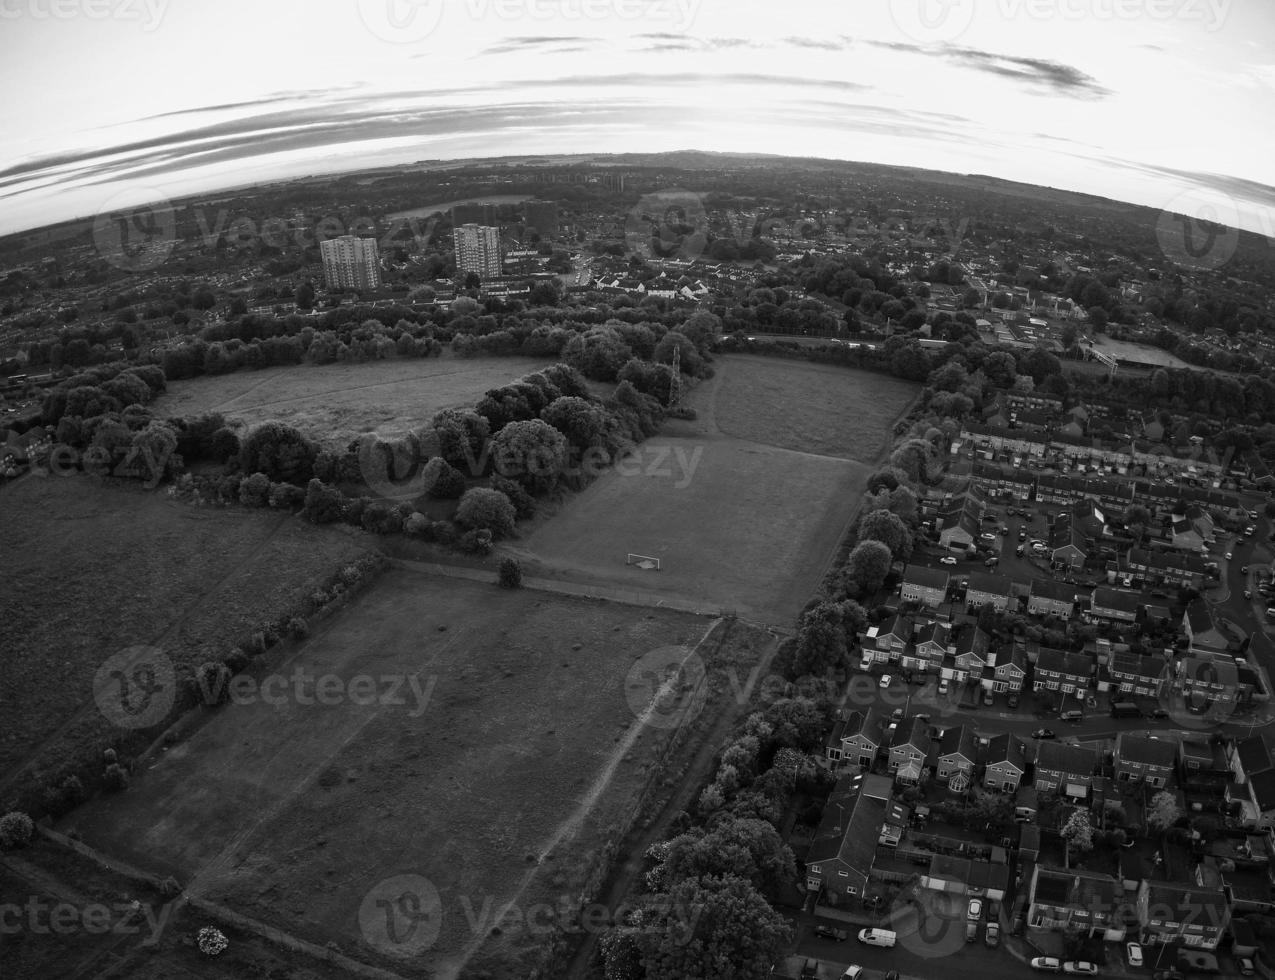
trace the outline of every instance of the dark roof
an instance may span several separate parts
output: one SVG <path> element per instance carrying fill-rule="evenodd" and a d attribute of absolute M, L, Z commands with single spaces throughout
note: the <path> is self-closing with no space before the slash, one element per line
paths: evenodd
<path fill-rule="evenodd" d="M 1268 746 L 1263 738 L 1257 735 L 1236 741 L 1236 750 L 1245 774 L 1249 776 L 1272 768 L 1272 755 Z"/>
<path fill-rule="evenodd" d="M 1077 775 L 1092 776 L 1098 764 L 1098 753 L 1094 749 L 1059 742 L 1044 741 L 1037 743 L 1035 767 Z"/>
<path fill-rule="evenodd" d="M 919 565 L 911 564 L 906 567 L 903 578 L 903 583 L 941 590 L 946 590 L 949 578 L 949 574 L 946 570 Z"/>
<path fill-rule="evenodd" d="M 1164 737 L 1154 737 L 1146 734 L 1130 732 L 1122 732 L 1117 735 L 1115 755 L 1117 760 L 1171 769 L 1177 757 L 1177 743 L 1175 739 Z"/>
<path fill-rule="evenodd" d="M 1193 634 L 1197 634 L 1211 630 L 1214 626 L 1212 614 L 1203 599 L 1197 597 L 1188 607 L 1186 613 L 1186 620 Z"/>
<path fill-rule="evenodd" d="M 1094 660 L 1088 655 L 1082 652 L 1065 651 L 1049 648 L 1039 650 L 1037 661 L 1037 670 L 1041 669 L 1081 677 L 1091 676 L 1094 669 Z"/>
<path fill-rule="evenodd" d="M 959 754 L 973 762 L 975 757 L 976 740 L 972 729 L 964 725 L 959 725 L 944 732 L 938 750 L 939 756 Z"/>
<path fill-rule="evenodd" d="M 1003 762 L 1008 762 L 1022 771 L 1026 769 L 1026 755 L 1025 746 L 1021 739 L 1011 733 L 1004 733 L 990 739 L 987 749 L 985 764 L 991 765 Z"/>
<path fill-rule="evenodd" d="M 821 821 L 806 858 L 806 864 L 838 859 L 866 876 L 871 868 L 881 830 L 887 810 L 887 803 L 863 791 L 865 784 L 863 775 L 844 777 L 838 781 L 824 809 Z"/>
<path fill-rule="evenodd" d="M 1074 603 L 1078 593 L 1075 585 L 1048 579 L 1034 579 L 1031 584 L 1031 596 Z"/>
<path fill-rule="evenodd" d="M 1107 587 L 1099 587 L 1094 590 L 1092 601 L 1092 606 L 1096 608 L 1100 607 L 1128 613 L 1135 613 L 1143 603 L 1140 593 L 1128 592 Z"/>

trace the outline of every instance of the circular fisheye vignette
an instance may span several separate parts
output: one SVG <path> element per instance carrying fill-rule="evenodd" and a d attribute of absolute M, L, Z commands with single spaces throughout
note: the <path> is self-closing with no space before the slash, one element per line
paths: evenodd
<path fill-rule="evenodd" d="M 437 889 L 426 877 L 415 874 L 406 874 L 383 879 L 375 884 L 365 893 L 358 911 L 358 922 L 360 934 L 369 946 L 388 956 L 403 959 L 414 957 L 432 948 L 439 936 L 442 925 L 442 903 Z"/>
<path fill-rule="evenodd" d="M 647 726 L 664 729 L 674 729 L 695 719 L 703 709 L 707 700 L 707 673 L 702 659 L 687 646 L 668 646 L 654 649 L 639 657 L 631 666 L 625 678 L 625 698 L 631 712 Z"/>
<path fill-rule="evenodd" d="M 176 702 L 176 674 L 171 660 L 160 648 L 148 646 L 131 646 L 118 651 L 101 664 L 95 673 L 93 690 L 95 703 L 104 717 L 118 727 L 129 729 L 145 729 L 157 724 L 165 719 Z"/>
<path fill-rule="evenodd" d="M 95 213 L 92 230 L 95 247 L 102 260 L 123 272 L 141 272 L 156 268 L 168 258 L 176 245 L 176 220 L 173 205 L 155 189 L 147 187 L 135 187 L 112 194 Z"/>

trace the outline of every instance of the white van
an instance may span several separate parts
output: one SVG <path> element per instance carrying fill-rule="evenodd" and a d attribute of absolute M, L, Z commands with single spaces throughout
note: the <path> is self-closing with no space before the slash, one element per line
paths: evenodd
<path fill-rule="evenodd" d="M 888 930 L 868 928 L 860 931 L 857 937 L 860 942 L 866 945 L 888 948 L 894 947 L 896 942 L 896 933 Z"/>

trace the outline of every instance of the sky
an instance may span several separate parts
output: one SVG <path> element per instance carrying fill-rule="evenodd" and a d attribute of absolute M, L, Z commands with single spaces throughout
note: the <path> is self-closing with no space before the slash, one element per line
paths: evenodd
<path fill-rule="evenodd" d="M 823 157 L 984 174 L 1109 197 L 1239 227 L 1275 238 L 1275 2 L 1256 0 L 0 0 L 0 233 L 246 184 L 426 160 L 551 153 L 704 150 Z"/>

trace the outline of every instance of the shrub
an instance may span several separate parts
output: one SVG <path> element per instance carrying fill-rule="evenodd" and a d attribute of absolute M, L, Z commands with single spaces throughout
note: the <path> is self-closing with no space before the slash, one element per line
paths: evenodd
<path fill-rule="evenodd" d="M 83 801 L 85 794 L 82 783 L 76 775 L 68 775 L 61 783 L 55 786 L 46 786 L 43 793 L 43 801 L 46 809 L 53 815 L 62 815 Z"/>
<path fill-rule="evenodd" d="M 110 763 L 105 770 L 103 780 L 104 787 L 107 791 L 116 792 L 127 788 L 129 781 L 129 773 L 125 767 L 117 763 Z"/>
<path fill-rule="evenodd" d="M 493 537 L 506 536 L 512 533 L 516 519 L 516 512 L 508 497 L 496 490 L 484 488 L 474 488 L 465 492 L 460 501 L 455 518 L 457 525 L 465 529 L 486 529 Z"/>
<path fill-rule="evenodd" d="M 175 878 L 170 876 L 165 878 L 159 885 L 159 889 L 161 896 L 167 899 L 172 899 L 178 897 L 181 893 L 181 887 L 179 883 Z"/>
<path fill-rule="evenodd" d="M 304 639 L 308 634 L 309 630 L 308 625 L 305 619 L 299 616 L 295 616 L 290 618 L 287 624 L 287 629 L 288 635 L 295 639 Z"/>
<path fill-rule="evenodd" d="M 520 587 L 522 582 L 522 571 L 520 563 L 516 558 L 506 557 L 500 562 L 499 573 L 499 583 L 502 587 L 511 589 Z"/>
<path fill-rule="evenodd" d="M 275 483 L 270 486 L 268 497 L 269 506 L 276 509 L 293 510 L 305 504 L 308 496 L 308 490 L 288 483 Z"/>
<path fill-rule="evenodd" d="M 493 441 L 493 455 L 497 471 L 502 475 L 519 483 L 531 494 L 546 493 L 557 485 L 565 465 L 567 456 L 567 439 L 544 420 L 534 419 L 510 423 L 499 430 Z"/>
<path fill-rule="evenodd" d="M 362 527 L 369 532 L 380 534 L 389 534 L 401 532 L 403 526 L 401 517 L 396 507 L 386 502 L 376 501 L 366 505 L 362 515 Z"/>
<path fill-rule="evenodd" d="M 209 455 L 212 460 L 223 464 L 232 459 L 237 457 L 240 451 L 240 441 L 237 434 L 232 430 L 224 426 L 215 431 L 209 441 Z"/>
<path fill-rule="evenodd" d="M 424 537 L 429 527 L 430 523 L 429 519 L 423 514 L 419 512 L 414 512 L 403 522 L 403 529 L 404 533 L 412 537 Z"/>
<path fill-rule="evenodd" d="M 457 545 L 461 550 L 467 553 L 483 555 L 489 554 L 492 549 L 492 539 L 491 532 L 485 529 L 474 529 L 465 532 L 458 540 Z"/>
<path fill-rule="evenodd" d="M 229 668 L 223 663 L 215 661 L 207 661 L 197 668 L 194 679 L 196 696 L 205 704 L 210 706 L 229 702 L 229 682 L 231 675 Z"/>
<path fill-rule="evenodd" d="M 34 833 L 34 824 L 30 817 L 25 813 L 18 811 L 11 811 L 0 818 L 0 848 L 9 849 L 25 846 L 29 843 Z"/>
<path fill-rule="evenodd" d="M 224 661 L 227 667 L 233 674 L 241 672 L 248 666 L 250 658 L 248 652 L 240 647 L 234 647 L 226 656 Z"/>
<path fill-rule="evenodd" d="M 269 478 L 263 473 L 255 472 L 250 476 L 243 478 L 240 483 L 238 493 L 240 502 L 248 506 L 263 507 L 267 505 L 271 486 Z"/>
<path fill-rule="evenodd" d="M 197 935 L 197 944 L 201 953 L 208 956 L 216 956 L 225 951 L 229 944 L 227 939 L 221 931 L 211 926 L 207 926 L 200 929 Z"/>
<path fill-rule="evenodd" d="M 505 495 L 513 505 L 517 519 L 524 519 L 534 516 L 536 509 L 535 499 L 518 483 L 500 474 L 493 474 L 490 481 L 491 488 Z"/>
<path fill-rule="evenodd" d="M 305 492 L 303 514 L 307 519 L 316 524 L 332 523 L 341 519 L 345 504 L 345 498 L 339 490 L 316 479 L 310 479 Z"/>
<path fill-rule="evenodd" d="M 313 466 L 318 453 L 317 445 L 294 428 L 279 422 L 264 422 L 252 430 L 241 443 L 239 458 L 240 471 L 249 473 L 262 472 L 268 479 L 304 485 L 313 475 Z"/>
<path fill-rule="evenodd" d="M 423 474 L 428 497 L 435 499 L 457 499 L 465 492 L 466 482 L 463 474 L 441 457 L 434 457 L 426 463 Z"/>

